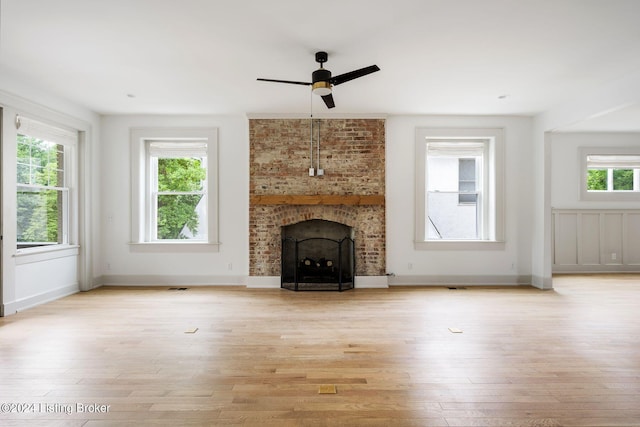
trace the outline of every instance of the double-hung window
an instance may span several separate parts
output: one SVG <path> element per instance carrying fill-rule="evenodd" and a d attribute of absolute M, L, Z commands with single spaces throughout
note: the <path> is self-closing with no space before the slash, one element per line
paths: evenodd
<path fill-rule="evenodd" d="M 502 225 L 502 131 L 498 129 L 440 129 L 418 128 L 416 139 L 416 212 L 416 246 L 422 247 L 429 243 L 452 242 L 498 242 L 503 240 Z"/>
<path fill-rule="evenodd" d="M 426 176 L 425 185 L 427 190 L 426 207 L 427 220 L 426 227 L 428 240 L 442 239 L 447 240 L 481 240 L 485 233 L 486 226 L 485 222 L 487 205 L 483 201 L 488 192 L 488 180 L 483 175 L 483 165 L 487 159 L 488 145 L 485 140 L 461 140 L 451 141 L 426 139 Z"/>
<path fill-rule="evenodd" d="M 74 150 L 77 145 L 77 132 L 56 127 L 25 117 L 18 117 L 16 120 L 17 130 L 17 179 L 16 183 L 17 229 L 17 249 L 21 250 L 30 248 L 69 244 L 70 240 L 70 219 L 72 215 L 70 190 L 73 186 L 73 168 L 75 156 Z"/>
<path fill-rule="evenodd" d="M 132 243 L 145 244 L 179 244 L 192 243 L 200 245 L 217 246 L 217 133 L 215 129 L 158 129 L 132 129 L 133 184 L 132 195 Z"/>
<path fill-rule="evenodd" d="M 159 141 L 149 141 L 147 149 L 149 166 L 149 189 L 147 197 L 149 217 L 148 221 L 150 240 L 155 241 L 188 240 L 197 241 L 207 241 L 208 235 L 207 210 L 207 141 L 196 142 L 186 141 L 177 142 Z"/>

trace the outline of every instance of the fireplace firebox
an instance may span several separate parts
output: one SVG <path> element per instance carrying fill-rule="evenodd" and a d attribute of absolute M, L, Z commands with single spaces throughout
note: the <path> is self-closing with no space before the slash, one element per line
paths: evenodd
<path fill-rule="evenodd" d="M 281 282 L 281 288 L 298 291 L 309 290 L 335 290 L 340 291 L 353 289 L 355 272 L 355 248 L 353 236 L 353 229 L 347 225 L 320 219 L 313 219 L 282 227 Z"/>

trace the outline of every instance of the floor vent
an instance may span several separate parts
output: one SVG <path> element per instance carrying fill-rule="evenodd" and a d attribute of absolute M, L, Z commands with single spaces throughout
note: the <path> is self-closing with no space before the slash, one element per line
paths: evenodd
<path fill-rule="evenodd" d="M 448 287 L 449 290 L 465 290 L 468 288 L 464 287 Z"/>
<path fill-rule="evenodd" d="M 172 287 L 167 290 L 176 291 L 185 291 L 189 289 L 185 287 Z"/>

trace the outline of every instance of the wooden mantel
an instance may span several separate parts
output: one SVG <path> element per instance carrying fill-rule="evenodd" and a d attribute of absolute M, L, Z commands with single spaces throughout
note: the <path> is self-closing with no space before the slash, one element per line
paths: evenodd
<path fill-rule="evenodd" d="M 249 202 L 253 205 L 385 205 L 385 195 L 327 195 L 252 195 Z"/>

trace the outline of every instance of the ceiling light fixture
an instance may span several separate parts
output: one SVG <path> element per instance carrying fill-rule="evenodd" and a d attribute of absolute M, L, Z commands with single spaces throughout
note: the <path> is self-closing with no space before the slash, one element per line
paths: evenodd
<path fill-rule="evenodd" d="M 315 81 L 317 82 L 313 83 L 312 90 L 314 94 L 321 96 L 325 96 L 331 94 L 332 91 L 330 82 L 326 81 Z M 322 70 L 318 70 L 316 71 L 320 71 Z"/>

